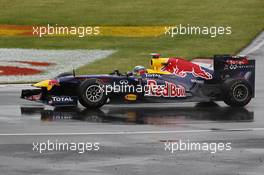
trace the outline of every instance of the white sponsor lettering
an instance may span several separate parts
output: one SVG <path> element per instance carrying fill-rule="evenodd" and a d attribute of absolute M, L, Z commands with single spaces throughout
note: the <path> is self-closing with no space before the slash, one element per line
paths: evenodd
<path fill-rule="evenodd" d="M 52 101 L 57 102 L 73 102 L 73 99 L 71 97 L 65 96 L 67 97 L 52 97 Z"/>
<path fill-rule="evenodd" d="M 158 85 L 156 81 L 154 80 L 147 80 L 147 84 L 148 90 L 147 90 L 145 95 L 148 96 L 154 96 L 161 97 L 159 96 L 166 97 L 186 97 L 185 88 L 183 86 L 174 84 L 174 83 L 169 82 L 165 81 L 165 85 Z"/>

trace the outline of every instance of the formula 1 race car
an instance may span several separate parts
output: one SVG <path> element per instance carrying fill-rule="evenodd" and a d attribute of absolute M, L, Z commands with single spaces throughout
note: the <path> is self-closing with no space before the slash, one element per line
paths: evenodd
<path fill-rule="evenodd" d="M 116 69 L 111 74 L 97 75 L 75 75 L 75 73 L 64 73 L 59 75 L 53 79 L 42 81 L 33 85 L 36 89 L 28 89 L 22 90 L 21 98 L 40 102 L 57 107 L 73 106 L 77 106 L 78 102 L 87 108 L 98 108 L 107 103 L 138 103 L 193 102 L 201 102 L 224 101 L 227 105 L 234 106 L 246 106 L 255 95 L 255 60 L 250 60 L 244 56 L 216 55 L 210 59 L 196 59 L 189 61 L 179 57 L 161 58 L 159 54 L 152 54 L 152 58 L 150 62 L 150 69 L 140 66 L 136 66 L 133 71 L 122 74 Z"/>

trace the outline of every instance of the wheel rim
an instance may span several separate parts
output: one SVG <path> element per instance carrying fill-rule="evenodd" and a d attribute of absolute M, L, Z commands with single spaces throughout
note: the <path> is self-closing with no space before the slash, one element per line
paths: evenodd
<path fill-rule="evenodd" d="M 249 92 L 247 86 L 246 86 L 242 84 L 238 84 L 240 85 L 236 85 L 233 90 L 233 96 L 236 100 L 237 101 L 241 102 L 246 100 L 248 96 Z"/>
<path fill-rule="evenodd" d="M 103 89 L 98 85 L 93 85 L 89 86 L 86 90 L 86 98 L 91 102 L 97 102 L 101 100 L 103 96 Z"/>

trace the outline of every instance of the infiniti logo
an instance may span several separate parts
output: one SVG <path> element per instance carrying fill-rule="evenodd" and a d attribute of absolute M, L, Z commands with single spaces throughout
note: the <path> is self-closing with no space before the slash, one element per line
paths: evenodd
<path fill-rule="evenodd" d="M 230 67 L 228 68 L 233 69 L 237 69 L 238 67 L 238 65 L 230 65 Z"/>
<path fill-rule="evenodd" d="M 128 84 L 128 80 L 120 80 L 119 82 L 121 85 L 126 84 Z"/>

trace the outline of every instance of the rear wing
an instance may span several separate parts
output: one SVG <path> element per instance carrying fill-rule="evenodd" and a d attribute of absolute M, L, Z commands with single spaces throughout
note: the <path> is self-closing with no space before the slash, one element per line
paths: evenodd
<path fill-rule="evenodd" d="M 246 79 L 251 85 L 253 92 L 253 98 L 255 95 L 255 60 L 249 60 L 248 57 L 244 56 L 240 56 L 222 55 L 215 55 L 213 61 L 214 59 L 214 78 L 219 81 L 219 80 L 222 81 L 228 78 L 241 79 Z"/>

